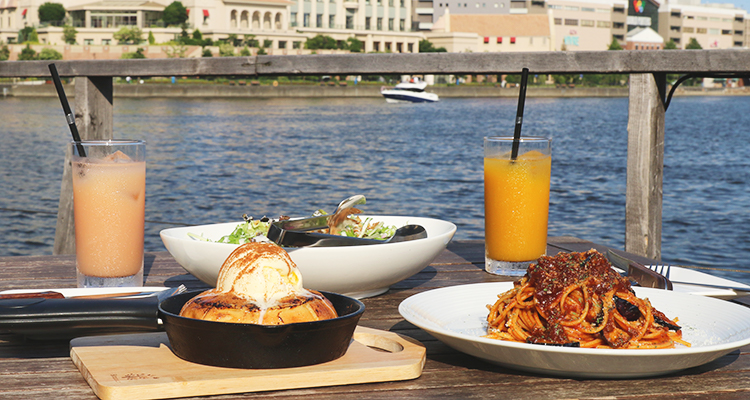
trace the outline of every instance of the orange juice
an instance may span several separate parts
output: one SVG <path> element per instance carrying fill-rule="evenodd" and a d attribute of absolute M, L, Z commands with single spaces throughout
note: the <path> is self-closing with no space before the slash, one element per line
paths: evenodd
<path fill-rule="evenodd" d="M 145 181 L 146 173 L 146 161 L 134 161 L 123 155 L 119 159 L 105 158 L 74 158 L 72 163 L 73 171 L 74 212 L 76 245 L 76 265 L 79 276 L 79 286 L 82 286 L 80 275 L 98 278 L 119 278 L 137 276 L 136 280 L 130 283 L 112 284 L 114 286 L 142 286 L 142 275 L 144 248 Z M 96 286 L 111 286 L 106 283 L 97 283 Z"/>
<path fill-rule="evenodd" d="M 515 161 L 511 161 L 509 156 L 502 158 L 484 158 L 485 200 L 485 236 L 487 257 L 493 260 L 516 262 L 533 261 L 546 252 L 551 166 L 551 156 L 536 150 L 532 150 L 518 156 Z"/>

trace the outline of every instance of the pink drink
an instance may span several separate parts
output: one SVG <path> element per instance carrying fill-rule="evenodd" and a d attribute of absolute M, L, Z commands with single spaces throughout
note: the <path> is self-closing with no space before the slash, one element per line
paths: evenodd
<path fill-rule="evenodd" d="M 88 287 L 95 286 L 141 286 L 143 278 L 145 188 L 146 162 L 138 157 L 131 158 L 119 150 L 105 157 L 97 157 L 97 149 L 85 146 L 87 153 L 85 158 L 74 157 L 72 163 L 74 198 L 74 206 L 78 286 Z M 86 145 L 90 142 L 82 142 Z"/>

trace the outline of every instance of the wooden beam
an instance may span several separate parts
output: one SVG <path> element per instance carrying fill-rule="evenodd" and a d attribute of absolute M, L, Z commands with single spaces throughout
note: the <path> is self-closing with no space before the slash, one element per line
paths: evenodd
<path fill-rule="evenodd" d="M 656 72 L 675 73 L 750 73 L 750 50 L 742 49 L 721 50 L 659 51 L 566 51 L 542 52 L 447 53 L 330 54 L 229 57 L 169 59 L 56 61 L 59 74 L 64 77 L 77 76 L 137 77 L 204 76 L 309 75 L 406 74 L 412 73 L 431 74 L 496 74 L 519 73 L 523 67 L 528 67 L 532 73 L 545 74 L 615 73 L 622 74 Z M 8 61 L 0 63 L 0 77 L 49 77 L 48 61 Z"/>
<path fill-rule="evenodd" d="M 113 138 L 113 82 L 112 77 L 79 77 L 75 78 L 75 114 L 76 124 L 82 140 L 109 139 Z M 54 246 L 53 247 L 53 254 L 75 254 L 75 243 L 73 209 L 72 170 L 69 150 L 67 150 L 63 171 Z"/>
<path fill-rule="evenodd" d="M 661 259 L 662 192 L 664 149 L 665 112 L 661 94 L 666 88 L 658 87 L 666 82 L 665 77 L 648 74 L 631 74 L 629 84 L 628 141 L 626 198 L 626 218 L 625 251 L 657 260 Z"/>

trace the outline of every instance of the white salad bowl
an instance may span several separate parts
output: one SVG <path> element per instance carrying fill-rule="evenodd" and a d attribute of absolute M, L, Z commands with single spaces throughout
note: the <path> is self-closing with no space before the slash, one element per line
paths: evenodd
<path fill-rule="evenodd" d="M 356 246 L 285 248 L 302 273 L 304 288 L 338 293 L 357 298 L 371 297 L 385 292 L 392 285 L 409 277 L 422 270 L 444 250 L 456 231 L 456 226 L 450 222 L 430 218 L 395 216 L 361 216 L 398 227 L 409 224 L 419 224 L 427 230 L 427 238 L 403 242 Z M 188 233 L 199 235 L 214 241 L 231 233 L 240 222 L 225 223 L 164 229 L 160 233 L 161 239 L 169 252 L 183 268 L 207 284 L 215 286 L 220 268 L 225 260 L 239 245 L 201 241 L 189 237 Z"/>

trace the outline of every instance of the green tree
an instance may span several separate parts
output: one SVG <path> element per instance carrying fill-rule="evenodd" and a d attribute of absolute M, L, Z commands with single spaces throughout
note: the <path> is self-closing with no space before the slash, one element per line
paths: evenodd
<path fill-rule="evenodd" d="M 62 4 L 57 3 L 46 2 L 39 6 L 38 11 L 38 16 L 41 23 L 49 23 L 52 25 L 57 26 L 61 25 L 64 19 L 66 14 L 66 10 Z"/>
<path fill-rule="evenodd" d="M 677 49 L 677 46 L 673 39 L 670 39 L 666 44 L 665 42 L 664 49 L 666 50 L 670 50 Z"/>
<path fill-rule="evenodd" d="M 265 48 L 262 47 L 258 49 L 257 54 L 258 55 L 266 55 L 267 53 L 265 49 Z"/>
<path fill-rule="evenodd" d="M 426 39 L 420 40 L 419 45 L 419 53 L 440 52 L 447 52 L 447 50 L 443 47 L 436 48 L 429 40 Z"/>
<path fill-rule="evenodd" d="M 702 47 L 695 38 L 691 38 L 689 42 L 685 47 L 685 49 L 702 49 Z"/>
<path fill-rule="evenodd" d="M 76 35 L 77 37 L 77 31 L 74 27 L 69 25 L 65 25 L 63 28 L 63 39 L 65 43 L 70 44 L 76 44 L 77 42 Z"/>
<path fill-rule="evenodd" d="M 34 43 L 39 43 L 37 32 L 35 28 L 30 26 L 26 26 L 18 32 L 18 42 L 21 43 L 29 42 Z"/>
<path fill-rule="evenodd" d="M 222 57 L 234 57 L 235 55 L 234 51 L 235 49 L 233 45 L 229 43 L 222 43 L 219 47 L 219 56 Z"/>
<path fill-rule="evenodd" d="M 206 48 L 204 48 L 202 52 L 202 57 L 213 57 L 213 55 L 210 49 Z"/>
<path fill-rule="evenodd" d="M 336 40 L 329 36 L 319 35 L 307 40 L 305 43 L 305 49 L 334 49 L 338 48 Z"/>
<path fill-rule="evenodd" d="M 162 19 L 167 26 L 174 25 L 180 25 L 186 22 L 188 18 L 187 10 L 183 4 L 179 1 L 175 1 L 170 4 L 164 9 Z"/>
<path fill-rule="evenodd" d="M 352 52 L 358 53 L 363 51 L 364 47 L 364 46 L 363 42 L 358 39 L 354 37 L 351 37 L 347 39 L 347 41 L 349 50 Z"/>
<path fill-rule="evenodd" d="M 3 45 L 0 49 L 0 61 L 7 61 L 10 57 L 10 51 L 7 45 Z"/>
<path fill-rule="evenodd" d="M 149 31 L 148 38 L 148 43 L 151 45 L 155 44 L 155 38 L 152 32 L 153 31 Z"/>
<path fill-rule="evenodd" d="M 63 55 L 59 52 L 53 49 L 49 48 L 45 48 L 40 51 L 40 52 L 37 58 L 37 59 L 42 60 L 61 60 L 63 59 Z"/>
<path fill-rule="evenodd" d="M 193 39 L 197 41 L 202 41 L 203 39 L 202 33 L 197 29 L 195 29 L 192 34 Z"/>
<path fill-rule="evenodd" d="M 244 47 L 243 47 L 240 53 L 240 56 L 246 56 L 244 57 L 250 56 L 252 55 L 248 47 L 246 46 Z"/>
<path fill-rule="evenodd" d="M 18 61 L 35 60 L 36 58 L 36 51 L 31 48 L 29 43 L 23 50 L 22 48 L 22 50 L 18 57 Z"/>
<path fill-rule="evenodd" d="M 123 53 L 121 57 L 121 59 L 143 59 L 147 58 L 145 54 L 144 53 L 145 49 L 139 47 L 135 52 L 131 52 Z"/>
<path fill-rule="evenodd" d="M 608 47 L 608 50 L 623 50 L 622 46 L 619 43 L 616 38 L 614 38 L 613 36 L 612 41 Z"/>
<path fill-rule="evenodd" d="M 117 40 L 122 44 L 139 44 L 144 41 L 142 37 L 142 31 L 138 28 L 134 26 L 132 27 L 128 27 L 122 26 L 118 31 L 113 34 L 113 38 Z"/>

